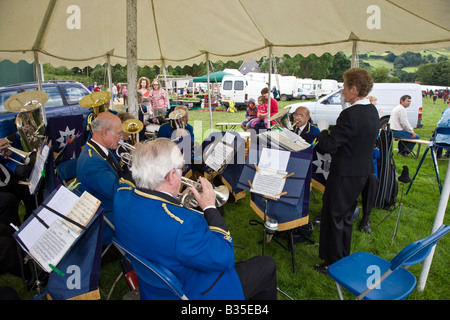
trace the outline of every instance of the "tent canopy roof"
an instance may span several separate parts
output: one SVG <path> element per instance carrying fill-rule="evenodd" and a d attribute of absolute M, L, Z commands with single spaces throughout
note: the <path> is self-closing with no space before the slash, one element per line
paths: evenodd
<path fill-rule="evenodd" d="M 148 65 L 180 66 L 197 64 L 207 61 L 247 61 L 269 55 L 269 46 L 275 56 L 303 54 L 302 55 L 344 52 L 351 53 L 354 43 L 359 52 L 381 52 L 390 51 L 397 53 L 450 46 L 450 21 L 449 16 L 450 2 L 446 0 L 339 0 L 278 0 L 211 0 L 206 3 L 202 0 L 137 0 L 137 57 L 139 66 Z M 127 64 L 127 0 L 16 0 L 0 2 L 0 60 L 6 59 L 15 62 L 21 60 L 34 61 L 36 52 L 41 63 L 51 62 L 53 66 L 82 67 L 105 63 L 109 55 L 111 64 Z"/>

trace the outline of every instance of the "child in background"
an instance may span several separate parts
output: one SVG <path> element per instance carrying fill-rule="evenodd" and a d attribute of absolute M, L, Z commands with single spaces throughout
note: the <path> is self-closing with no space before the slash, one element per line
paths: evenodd
<path fill-rule="evenodd" d="M 254 128 L 258 122 L 264 121 L 264 127 L 268 128 L 267 127 L 268 119 L 268 107 L 267 102 L 264 96 L 261 96 L 257 98 L 259 99 L 258 100 L 257 117 L 252 121 L 251 126 L 253 128 Z"/>
<path fill-rule="evenodd" d="M 250 126 L 253 120 L 256 119 L 258 110 L 256 107 L 255 100 L 252 98 L 250 98 L 246 112 L 246 116 L 245 121 L 244 120 L 241 124 L 242 129 L 245 131 L 250 128 Z"/>

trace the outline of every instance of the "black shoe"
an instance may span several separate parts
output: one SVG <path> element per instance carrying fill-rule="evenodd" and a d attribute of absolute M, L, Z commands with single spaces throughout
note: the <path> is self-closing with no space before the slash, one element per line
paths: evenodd
<path fill-rule="evenodd" d="M 407 157 L 408 155 L 408 153 L 401 151 L 400 150 L 397 154 L 398 156 Z"/>
<path fill-rule="evenodd" d="M 368 233 L 370 234 L 372 231 L 370 224 L 370 221 L 367 219 L 362 219 L 359 224 L 359 230 L 363 232 Z"/>
<path fill-rule="evenodd" d="M 328 266 L 327 266 L 323 264 L 316 264 L 315 266 L 314 264 L 314 269 L 319 272 L 323 274 L 328 275 Z"/>

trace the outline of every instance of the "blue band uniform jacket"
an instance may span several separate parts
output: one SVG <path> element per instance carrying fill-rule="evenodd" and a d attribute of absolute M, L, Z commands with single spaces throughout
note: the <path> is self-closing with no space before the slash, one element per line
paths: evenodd
<path fill-rule="evenodd" d="M 217 209 L 213 207 L 205 210 L 204 215 L 197 211 L 186 209 L 177 200 L 166 194 L 156 191 L 136 188 L 123 184 L 117 191 L 114 201 L 114 223 L 116 230 L 116 237 L 126 246 L 138 254 L 152 261 L 158 262 L 167 268 L 182 282 L 184 291 L 189 299 L 245 299 L 238 274 L 235 270 L 235 263 L 233 241 L 225 223 Z M 141 299 L 176 299 L 174 295 L 168 291 L 151 287 L 139 281 Z"/>
<path fill-rule="evenodd" d="M 104 215 L 108 220 L 112 222 L 112 214 L 114 194 L 119 186 L 119 181 L 121 177 L 121 171 L 115 169 L 113 164 L 110 163 L 102 150 L 93 142 L 90 139 L 86 144 L 79 156 L 77 164 L 77 177 L 80 184 L 80 192 L 86 191 L 88 192 L 101 201 L 101 206 L 104 211 Z M 113 231 L 108 225 L 104 224 L 103 227 L 103 244 L 110 244 L 113 236 Z M 114 164 L 118 165 L 117 160 Z M 113 158 L 109 161 L 115 161 Z"/>

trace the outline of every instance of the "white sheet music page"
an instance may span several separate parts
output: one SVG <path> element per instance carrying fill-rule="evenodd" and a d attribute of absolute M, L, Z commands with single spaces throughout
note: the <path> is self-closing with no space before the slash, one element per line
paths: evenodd
<path fill-rule="evenodd" d="M 256 193 L 273 198 L 279 199 L 283 191 L 286 179 L 284 178 L 287 174 L 287 165 L 289 160 L 290 152 L 288 151 L 265 148 L 262 151 L 260 159 L 255 174 L 250 191 Z"/>
<path fill-rule="evenodd" d="M 54 270 L 49 265 L 56 267 L 57 265 L 79 236 L 81 229 L 70 222 L 54 213 L 47 208 L 43 207 L 36 216 L 39 218 L 34 218 L 24 227 L 19 231 L 18 236 L 22 243 L 28 248 L 30 256 L 47 272 Z M 91 220 L 100 205 L 100 201 L 85 191 L 80 198 L 62 185 L 48 202 L 46 206 L 59 213 L 75 221 L 84 226 Z"/>
<path fill-rule="evenodd" d="M 235 136 L 227 131 L 222 139 L 215 145 L 213 150 L 209 154 L 205 161 L 206 165 L 211 168 L 215 171 L 219 171 L 222 166 L 226 163 L 230 162 L 233 155 L 234 149 L 234 142 Z"/>

